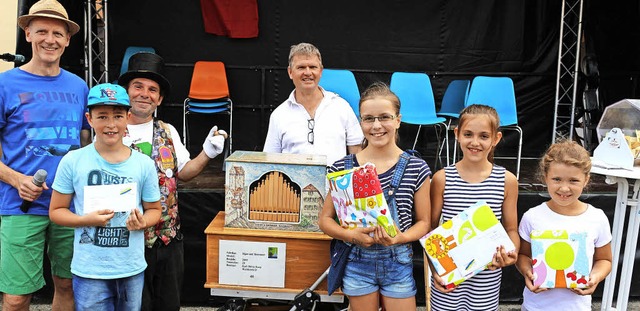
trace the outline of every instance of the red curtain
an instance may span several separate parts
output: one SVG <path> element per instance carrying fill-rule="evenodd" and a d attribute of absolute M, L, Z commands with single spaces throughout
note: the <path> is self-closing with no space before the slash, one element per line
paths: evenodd
<path fill-rule="evenodd" d="M 205 32 L 217 35 L 226 36 L 233 38 L 253 38 L 258 36 L 258 11 L 257 0 L 200 0 L 201 8 L 204 22 Z"/>

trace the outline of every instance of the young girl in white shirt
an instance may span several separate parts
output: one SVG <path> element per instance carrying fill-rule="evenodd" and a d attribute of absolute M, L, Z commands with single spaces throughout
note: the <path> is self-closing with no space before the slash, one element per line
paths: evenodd
<path fill-rule="evenodd" d="M 612 267 L 611 232 L 608 219 L 603 211 L 579 200 L 579 198 L 588 182 L 590 177 L 591 162 L 589 153 L 580 145 L 572 141 L 563 141 L 551 145 L 542 158 L 539 169 L 551 199 L 531 209 L 524 214 L 519 227 L 521 241 L 517 264 L 517 268 L 524 277 L 526 287 L 523 293 L 524 298 L 521 310 L 533 311 L 538 310 L 591 310 L 591 295 L 599 284 L 610 272 Z M 542 288 L 534 283 L 536 277 L 544 273 L 538 268 L 540 264 L 532 260 L 532 244 L 530 235 L 533 230 L 563 230 L 586 233 L 586 252 L 591 270 L 586 288 Z"/>

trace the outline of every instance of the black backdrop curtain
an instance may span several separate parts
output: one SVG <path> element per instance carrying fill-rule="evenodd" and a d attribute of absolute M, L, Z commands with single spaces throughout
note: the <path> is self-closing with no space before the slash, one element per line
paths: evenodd
<path fill-rule="evenodd" d="M 261 150 L 269 112 L 286 98 L 293 87 L 284 69 L 287 65 L 289 46 L 304 41 L 313 43 L 322 51 L 324 67 L 354 69 L 361 90 L 376 80 L 388 81 L 393 71 L 423 71 L 431 75 L 437 102 L 441 99 L 445 88 L 450 80 L 483 74 L 511 76 L 515 81 L 521 125 L 525 133 L 525 155 L 536 156 L 550 140 L 553 111 L 560 5 L 559 1 L 483 1 L 479 3 L 464 1 L 404 1 L 382 2 L 362 1 L 319 1 L 311 5 L 307 2 L 291 1 L 259 1 L 260 35 L 257 39 L 232 39 L 204 34 L 198 3 L 184 3 L 178 7 L 172 1 L 138 1 L 135 6 L 121 2 L 110 3 L 110 58 L 118 60 L 128 45 L 154 46 L 168 63 L 190 64 L 198 60 L 222 60 L 229 66 L 276 67 L 266 73 L 263 96 L 260 85 L 251 79 L 233 78 L 234 72 L 229 73 L 232 93 L 238 122 L 255 125 L 236 130 L 234 142 L 238 149 Z M 176 91 L 170 101 L 179 104 L 188 91 L 190 68 L 175 67 L 175 77 L 169 77 Z M 255 108 L 267 108 L 261 116 L 257 116 Z M 250 74 L 237 69 L 235 74 L 245 76 Z"/>
<path fill-rule="evenodd" d="M 354 70 L 361 90 L 376 80 L 388 81 L 393 71 L 423 71 L 431 75 L 435 98 L 439 102 L 449 81 L 479 75 L 507 75 L 515 81 L 520 124 L 524 130 L 524 156 L 537 157 L 551 140 L 553 121 L 560 15 L 562 2 L 554 0 L 530 1 L 483 0 L 470 2 L 461 0 L 419 1 L 414 0 L 388 1 L 349 1 L 323 0 L 312 3 L 280 0 L 258 1 L 260 34 L 258 38 L 234 39 L 205 33 L 198 1 L 141 0 L 133 2 L 119 1 L 109 3 L 109 38 L 110 80 L 116 80 L 124 50 L 131 45 L 154 47 L 170 66 L 167 72 L 174 89 L 172 97 L 167 99 L 159 115 L 181 128 L 181 111 L 168 107 L 180 105 L 187 94 L 193 62 L 200 60 L 221 60 L 227 65 L 232 96 L 236 105 L 236 120 L 249 126 L 239 127 L 234 136 L 235 149 L 258 150 L 262 148 L 270 111 L 285 99 L 293 87 L 285 71 L 290 45 L 304 41 L 313 43 L 321 49 L 325 68 L 346 68 Z M 634 0 L 618 1 L 615 6 L 603 0 L 586 0 L 584 33 L 593 43 L 601 74 L 600 99 L 605 106 L 618 100 L 637 96 L 640 61 L 637 56 L 640 51 L 640 4 Z M 63 57 L 63 65 L 83 75 L 82 33 L 72 38 L 72 44 Z M 62 0 L 72 19 L 82 25 L 82 7 L 75 1 Z M 20 32 L 18 52 L 30 56 L 30 48 Z M 26 12 L 34 0 L 23 0 L 19 12 Z"/>
<path fill-rule="evenodd" d="M 234 150 L 262 150 L 269 113 L 289 95 L 293 87 L 286 73 L 289 46 L 301 42 L 312 42 L 322 51 L 324 67 L 353 69 L 361 91 L 372 82 L 379 80 L 388 82 L 393 71 L 422 71 L 431 76 L 436 102 L 440 101 L 449 81 L 481 75 L 511 76 L 515 83 L 520 125 L 524 131 L 524 156 L 537 157 L 551 141 L 558 52 L 558 41 L 562 0 L 485 0 L 479 1 L 457 0 L 341 1 L 333 0 L 305 1 L 259 0 L 259 37 L 250 39 L 233 39 L 204 33 L 199 1 L 139 0 L 137 1 L 109 1 L 109 38 L 110 80 L 116 80 L 126 46 L 152 46 L 166 60 L 168 77 L 172 84 L 172 95 L 164 101 L 158 116 L 175 125 L 180 131 L 182 127 L 182 101 L 187 96 L 193 63 L 199 60 L 220 60 L 225 62 L 234 104 Z M 601 103 L 608 105 L 624 98 L 637 98 L 640 72 L 640 3 L 636 0 L 607 1 L 585 0 L 584 31 L 599 62 Z M 186 301 L 198 301 L 208 293 L 203 287 L 204 243 L 203 231 L 207 224 L 199 220 L 213 218 L 223 199 L 220 192 L 207 192 L 207 207 L 198 206 L 194 193 L 185 192 L 181 197 L 185 235 L 189 241 L 186 252 L 189 258 L 184 292 Z M 82 33 L 75 36 L 63 59 L 62 65 L 83 76 L 82 53 Z M 61 0 L 74 20 L 82 25 L 82 8 L 77 1 Z M 30 48 L 20 31 L 18 53 L 30 56 Z M 517 299 L 521 292 L 503 288 L 503 297 Z M 21 13 L 36 1 L 23 0 Z M 194 117 L 192 129 L 200 129 Z M 193 153 L 200 151 L 198 144 L 194 144 Z M 515 146 L 508 138 L 505 145 Z M 193 136 L 207 134 L 194 131 Z M 190 141 L 202 141 L 197 136 Z"/>

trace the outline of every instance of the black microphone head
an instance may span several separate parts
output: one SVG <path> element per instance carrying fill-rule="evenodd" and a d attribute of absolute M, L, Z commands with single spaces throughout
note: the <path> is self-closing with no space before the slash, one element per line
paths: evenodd
<path fill-rule="evenodd" d="M 25 63 L 26 61 L 26 60 L 25 56 L 18 54 L 16 54 L 14 60 L 14 62 L 21 63 Z M 46 174 L 46 171 L 45 172 Z"/>
<path fill-rule="evenodd" d="M 34 174 L 33 179 L 33 183 L 38 186 L 42 186 L 42 185 L 45 181 L 48 174 L 46 170 L 42 169 L 40 169 Z"/>

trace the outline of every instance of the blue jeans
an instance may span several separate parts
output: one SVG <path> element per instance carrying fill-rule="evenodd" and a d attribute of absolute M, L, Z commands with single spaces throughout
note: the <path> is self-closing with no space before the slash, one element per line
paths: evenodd
<path fill-rule="evenodd" d="M 369 294 L 378 291 L 385 297 L 396 298 L 401 299 L 415 296 L 417 290 L 413 276 L 413 253 L 411 243 L 386 247 L 379 245 L 374 245 L 368 248 L 364 248 L 356 245 L 351 250 L 343 279 L 342 292 L 349 296 L 360 296 Z"/>
<path fill-rule="evenodd" d="M 130 277 L 115 279 L 97 279 L 85 278 L 73 275 L 73 283 L 75 306 L 75 311 L 83 311 L 87 310 L 96 311 L 137 311 L 141 309 L 142 293 L 144 281 L 144 272 Z"/>

